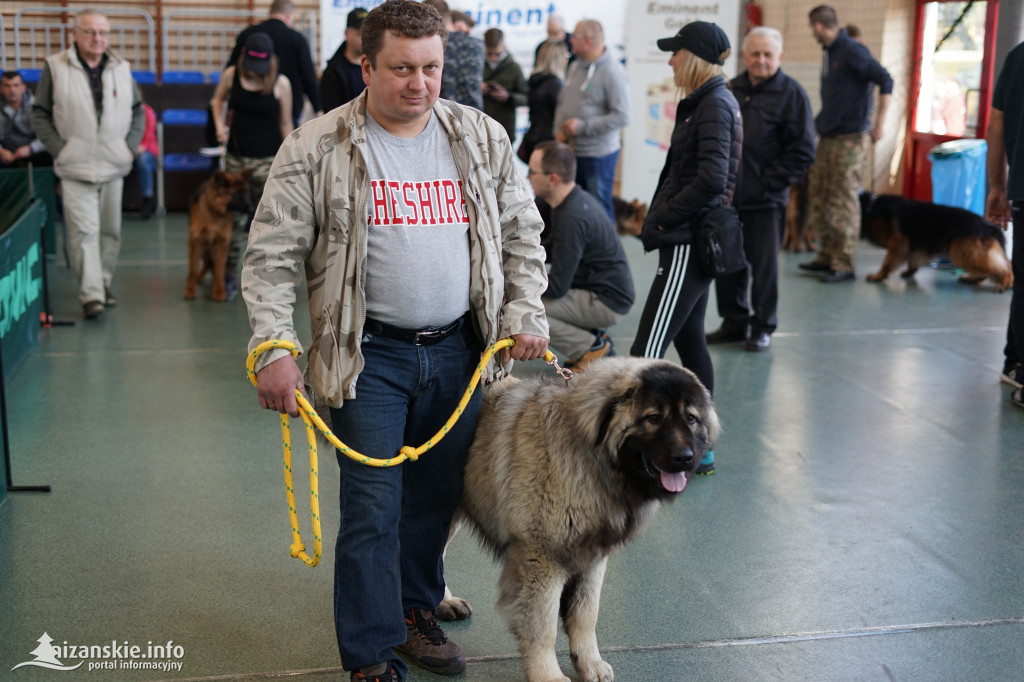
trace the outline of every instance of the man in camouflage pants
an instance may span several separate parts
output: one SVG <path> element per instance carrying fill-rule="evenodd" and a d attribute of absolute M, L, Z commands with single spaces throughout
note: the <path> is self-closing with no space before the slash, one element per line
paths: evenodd
<path fill-rule="evenodd" d="M 860 229 L 859 193 L 863 185 L 863 173 L 870 141 L 874 143 L 882 138 L 885 114 L 889 105 L 893 84 L 891 76 L 870 54 L 865 46 L 850 38 L 845 30 L 839 27 L 835 10 L 826 4 L 812 9 L 809 15 L 812 33 L 823 49 L 821 80 L 822 108 L 814 123 L 820 138 L 815 162 L 810 171 L 808 190 L 811 224 L 818 229 L 820 248 L 815 260 L 800 264 L 800 268 L 820 275 L 823 282 L 853 281 L 854 277 L 854 256 Z M 877 84 L 880 89 L 876 122 L 870 126 L 872 84 Z"/>

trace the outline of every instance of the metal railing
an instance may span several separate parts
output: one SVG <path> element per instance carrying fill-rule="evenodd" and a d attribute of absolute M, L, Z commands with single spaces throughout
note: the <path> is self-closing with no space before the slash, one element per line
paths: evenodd
<path fill-rule="evenodd" d="M 13 25 L 15 64 L 17 68 L 41 68 L 46 57 L 70 46 L 69 33 L 72 28 L 76 10 L 67 8 L 29 7 L 15 13 Z M 157 67 L 155 41 L 155 24 L 152 16 L 143 10 L 129 9 L 103 9 L 111 26 L 110 46 L 131 62 L 133 69 L 155 72 Z"/>
<path fill-rule="evenodd" d="M 209 10 L 188 9 L 169 12 L 164 15 L 161 28 L 162 52 L 161 64 L 164 73 L 171 71 L 200 71 L 208 77 L 223 71 L 235 45 L 239 32 L 250 25 L 252 20 L 263 20 L 267 16 L 265 10 Z M 294 28 L 306 38 L 315 62 L 316 18 L 312 13 L 305 13 L 296 19 Z"/>

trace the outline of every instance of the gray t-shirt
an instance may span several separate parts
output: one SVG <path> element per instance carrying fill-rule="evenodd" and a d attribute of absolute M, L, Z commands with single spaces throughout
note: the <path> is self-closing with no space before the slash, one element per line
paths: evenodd
<path fill-rule="evenodd" d="M 366 294 L 368 316 L 382 322 L 407 329 L 445 325 L 461 317 L 469 308 L 470 270 L 469 220 L 460 179 L 447 136 L 433 114 L 424 131 L 414 138 L 399 138 L 387 132 L 367 115 L 367 163 L 372 186 L 367 207 L 368 241 Z"/>

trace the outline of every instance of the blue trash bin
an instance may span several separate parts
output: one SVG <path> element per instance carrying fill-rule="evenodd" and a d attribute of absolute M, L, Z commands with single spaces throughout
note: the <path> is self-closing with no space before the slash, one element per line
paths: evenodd
<path fill-rule="evenodd" d="M 962 208 L 983 216 L 985 208 L 986 194 L 986 161 L 987 145 L 985 140 L 977 139 L 963 139 L 945 142 L 932 148 L 927 157 L 932 163 L 933 203 Z"/>

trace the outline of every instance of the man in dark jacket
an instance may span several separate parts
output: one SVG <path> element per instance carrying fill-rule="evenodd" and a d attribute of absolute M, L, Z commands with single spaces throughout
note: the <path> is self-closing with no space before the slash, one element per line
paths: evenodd
<path fill-rule="evenodd" d="M 236 65 L 249 35 L 258 31 L 268 34 L 273 41 L 275 54 L 278 58 L 280 73 L 286 76 L 291 83 L 293 103 L 292 111 L 294 125 L 298 127 L 302 114 L 304 104 L 303 99 L 307 97 L 316 115 L 320 115 L 322 111 L 317 85 L 316 76 L 309 46 L 305 38 L 291 27 L 294 18 L 295 6 L 292 0 L 273 0 L 267 20 L 241 31 L 226 66 Z"/>
<path fill-rule="evenodd" d="M 878 142 L 883 136 L 884 119 L 890 103 L 893 84 L 891 76 L 871 55 L 866 47 L 848 36 L 845 29 L 840 28 L 835 10 L 826 4 L 811 9 L 809 16 L 812 33 L 823 49 L 821 80 L 821 110 L 816 119 L 816 128 L 820 139 L 816 156 L 809 178 L 808 197 L 812 224 L 818 231 L 821 245 L 818 254 L 812 261 L 800 264 L 799 268 L 821 275 L 822 282 L 841 282 L 854 280 L 854 255 L 860 232 L 860 192 L 864 185 L 863 171 L 867 160 L 869 144 Z M 880 88 L 875 124 L 871 125 L 872 95 L 875 84 Z"/>
<path fill-rule="evenodd" d="M 517 107 L 528 105 L 527 84 L 521 68 L 506 49 L 503 32 L 497 28 L 491 28 L 484 34 L 485 58 L 482 89 L 484 106 L 484 112 L 502 124 L 508 134 L 510 141 L 514 141 L 516 136 L 515 125 Z"/>
<path fill-rule="evenodd" d="M 538 144 L 530 157 L 528 177 L 537 196 L 550 206 L 551 236 L 546 245 L 551 266 L 547 288 L 542 299 L 550 328 L 551 345 L 568 357 L 568 366 L 578 371 L 598 358 L 614 354 L 612 342 L 605 329 L 620 321 L 631 309 L 635 296 L 632 276 L 622 244 L 601 203 L 575 183 L 576 159 L 569 145 L 553 141 Z"/>
<path fill-rule="evenodd" d="M 774 28 L 756 27 L 746 35 L 742 44 L 741 57 L 746 70 L 729 83 L 741 109 L 744 130 L 741 172 L 733 203 L 738 209 L 743 226 L 744 249 L 749 268 L 717 279 L 716 290 L 719 314 L 725 319 L 719 329 L 707 335 L 708 344 L 746 340 L 746 350 L 760 351 L 769 349 L 771 334 L 777 326 L 778 278 L 778 255 L 790 185 L 807 171 L 813 162 L 815 136 L 811 108 L 807 94 L 799 84 L 780 70 L 783 42 L 781 34 Z M 747 290 L 753 279 L 749 299 Z"/>
<path fill-rule="evenodd" d="M 320 89 L 324 112 L 327 112 L 352 100 L 365 89 L 360 61 L 362 53 L 361 28 L 368 11 L 363 8 L 355 8 L 348 15 L 344 36 L 345 40 L 328 62 L 321 78 Z"/>

